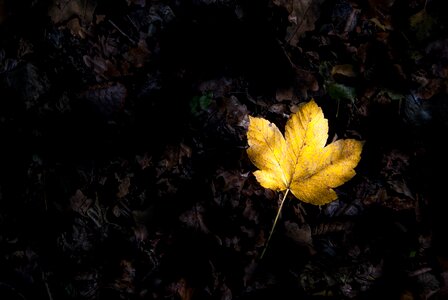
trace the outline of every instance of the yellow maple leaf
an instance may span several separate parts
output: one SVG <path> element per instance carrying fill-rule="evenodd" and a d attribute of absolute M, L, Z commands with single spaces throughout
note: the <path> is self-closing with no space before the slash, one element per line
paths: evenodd
<path fill-rule="evenodd" d="M 352 139 L 338 140 L 327 145 L 328 133 L 328 120 L 324 118 L 323 110 L 312 100 L 300 106 L 298 111 L 290 116 L 286 124 L 285 138 L 276 125 L 263 118 L 251 117 L 247 135 L 249 147 L 247 151 L 248 157 L 259 170 L 253 172 L 257 180 L 263 187 L 279 191 L 291 191 L 293 195 L 304 202 L 316 205 L 323 205 L 337 199 L 337 195 L 334 189 L 351 179 L 356 174 L 354 169 L 360 160 L 363 142 Z"/>

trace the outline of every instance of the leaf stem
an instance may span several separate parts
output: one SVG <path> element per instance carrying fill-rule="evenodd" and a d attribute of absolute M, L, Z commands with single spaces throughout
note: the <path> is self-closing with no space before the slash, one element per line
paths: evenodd
<path fill-rule="evenodd" d="M 260 259 L 262 259 L 267 249 L 269 243 L 273 234 L 275 228 L 280 216 L 283 205 L 288 194 L 290 190 L 288 189 L 287 189 L 284 195 L 279 207 L 272 227 L 267 241 L 264 248 L 262 253 L 260 257 Z"/>

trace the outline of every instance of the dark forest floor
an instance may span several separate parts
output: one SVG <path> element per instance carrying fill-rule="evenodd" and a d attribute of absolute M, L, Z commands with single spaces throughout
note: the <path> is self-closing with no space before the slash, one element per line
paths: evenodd
<path fill-rule="evenodd" d="M 274 0 L 270 1 L 228 0 L 157 1 L 145 0 L 88 1 L 84 0 L 24 1 L 0 0 L 0 265 L 0 299 L 108 299 L 220 299 L 448 299 L 448 200 L 446 194 L 448 159 L 445 148 L 448 126 L 448 26 L 442 0 Z M 365 142 L 356 177 L 336 189 L 339 199 L 321 207 L 303 203 L 291 196 L 288 200 L 264 258 L 259 258 L 270 231 L 282 194 L 262 188 L 251 174 L 255 169 L 246 154 L 248 115 L 263 117 L 283 128 L 290 114 L 308 100 L 315 99 L 329 121 L 331 139 L 354 138 Z"/>

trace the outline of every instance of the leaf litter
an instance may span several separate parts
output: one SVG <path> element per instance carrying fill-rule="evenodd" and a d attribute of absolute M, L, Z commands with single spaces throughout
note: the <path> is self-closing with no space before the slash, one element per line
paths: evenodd
<path fill-rule="evenodd" d="M 446 210 L 443 172 L 448 166 L 443 144 L 447 124 L 446 85 L 447 76 L 445 22 L 439 4 L 433 1 L 269 1 L 263 4 L 240 1 L 117 1 L 48 1 L 48 6 L 32 0 L 18 4 L 0 0 L 0 129 L 4 153 L 0 159 L 0 298 L 43 299 L 194 299 L 306 298 L 327 296 L 339 299 L 374 299 L 391 296 L 398 299 L 442 299 L 446 296 L 447 250 L 441 241 L 446 240 Z M 278 206 L 279 195 L 259 185 L 252 173 L 252 164 L 246 152 L 250 115 L 263 117 L 283 128 L 289 117 L 314 97 L 329 121 L 329 141 L 348 138 L 367 141 L 355 177 L 337 188 L 337 199 L 319 208 L 308 203 L 286 202 L 278 228 L 265 258 L 259 260 Z"/>

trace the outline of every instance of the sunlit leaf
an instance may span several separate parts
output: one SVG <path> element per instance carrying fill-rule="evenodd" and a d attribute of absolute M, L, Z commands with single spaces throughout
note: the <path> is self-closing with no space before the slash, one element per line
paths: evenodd
<path fill-rule="evenodd" d="M 326 145 L 328 137 L 328 121 L 324 117 L 322 109 L 312 100 L 302 105 L 297 112 L 291 115 L 286 125 L 284 137 L 276 125 L 262 118 L 251 117 L 247 135 L 249 147 L 247 151 L 249 158 L 259 170 L 254 172 L 256 179 L 263 187 L 280 191 L 290 190 L 299 200 L 316 205 L 322 205 L 337 199 L 337 195 L 334 189 L 351 179 L 356 174 L 354 169 L 360 160 L 363 142 L 352 139 L 338 140 L 330 144 Z"/>

